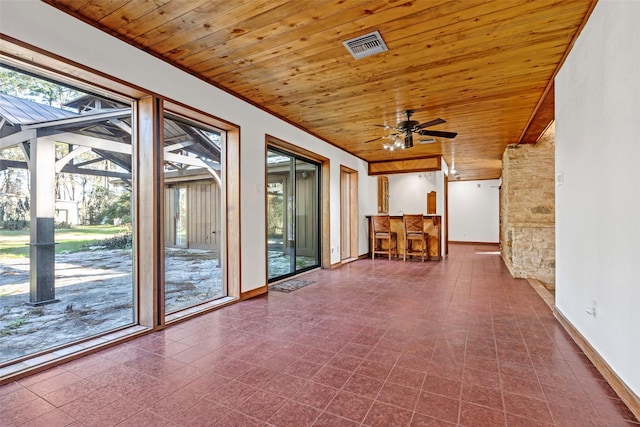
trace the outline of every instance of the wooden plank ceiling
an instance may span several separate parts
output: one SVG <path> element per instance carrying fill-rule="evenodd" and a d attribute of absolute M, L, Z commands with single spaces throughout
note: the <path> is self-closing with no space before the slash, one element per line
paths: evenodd
<path fill-rule="evenodd" d="M 441 155 L 456 169 L 461 180 L 499 178 L 502 154 L 508 143 L 533 142 L 553 117 L 553 77 L 594 6 L 596 0 L 412 0 L 214 0 L 44 0 L 50 4 L 246 100 L 369 162 Z M 422 122 L 441 117 L 447 122 L 428 129 L 458 132 L 456 139 L 437 138 L 436 144 L 420 144 L 418 135 L 413 148 L 391 151 L 383 149 L 384 139 L 368 143 L 364 142 L 393 132 L 375 124 L 395 126 L 406 109 L 416 110 L 412 119 Z M 341 42 L 377 30 L 390 50 L 355 61 Z"/>

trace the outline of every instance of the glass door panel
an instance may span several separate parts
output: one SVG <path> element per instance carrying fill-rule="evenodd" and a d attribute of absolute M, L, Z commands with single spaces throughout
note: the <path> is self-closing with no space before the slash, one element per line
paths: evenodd
<path fill-rule="evenodd" d="M 225 231 L 223 217 L 223 190 L 224 179 L 222 158 L 224 134 L 218 131 L 166 112 L 164 119 L 164 218 L 165 312 L 169 314 L 223 297 L 227 295 L 221 256 Z"/>
<path fill-rule="evenodd" d="M 319 264 L 318 237 L 318 190 L 317 170 L 320 168 L 315 164 L 301 160 L 296 161 L 295 175 L 296 179 L 295 192 L 296 196 L 295 215 L 295 225 L 296 235 L 295 244 L 296 252 L 295 271 L 304 270 L 308 268 L 317 266 Z"/>
<path fill-rule="evenodd" d="M 320 168 L 318 164 L 299 158 L 292 154 L 275 149 L 269 149 L 267 153 L 267 238 L 268 246 L 267 275 L 270 282 L 311 268 L 319 266 L 319 172 Z"/>

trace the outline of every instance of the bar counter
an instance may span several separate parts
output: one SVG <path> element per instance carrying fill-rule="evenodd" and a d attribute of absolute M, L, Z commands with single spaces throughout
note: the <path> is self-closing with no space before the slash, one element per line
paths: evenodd
<path fill-rule="evenodd" d="M 427 254 L 429 260 L 441 261 L 441 216 L 437 215 L 425 215 L 423 218 L 423 230 L 428 236 L 428 249 Z M 404 254 L 404 234 L 403 219 L 402 215 L 389 215 L 390 221 L 391 231 L 397 233 L 397 246 L 398 258 Z M 369 249 L 368 253 L 371 257 L 371 217 L 376 215 L 365 215 L 368 221 L 369 231 L 369 235 L 368 239 Z M 418 245 L 415 241 L 414 244 Z"/>

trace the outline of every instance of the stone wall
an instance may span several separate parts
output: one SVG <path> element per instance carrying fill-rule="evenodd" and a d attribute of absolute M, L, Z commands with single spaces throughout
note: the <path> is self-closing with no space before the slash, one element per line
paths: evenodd
<path fill-rule="evenodd" d="M 554 125 L 551 125 L 536 144 L 511 145 L 507 147 L 503 155 L 503 164 L 500 200 L 501 237 L 500 235 L 502 257 L 513 277 L 537 279 L 552 286 L 555 282 L 555 175 L 554 158 L 555 152 Z"/>

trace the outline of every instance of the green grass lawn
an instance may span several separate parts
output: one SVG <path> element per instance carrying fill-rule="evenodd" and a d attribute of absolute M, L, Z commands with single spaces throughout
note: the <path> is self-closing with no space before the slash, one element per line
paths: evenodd
<path fill-rule="evenodd" d="M 124 233 L 130 231 L 127 226 L 98 225 L 94 226 L 76 226 L 71 229 L 59 229 L 55 230 L 56 254 L 65 251 L 76 252 L 80 250 L 82 246 L 93 244 L 99 244 L 100 240 L 106 239 L 118 234 Z M 4 256 L 27 257 L 29 253 L 29 230 L 0 230 L 0 256 Z"/>

